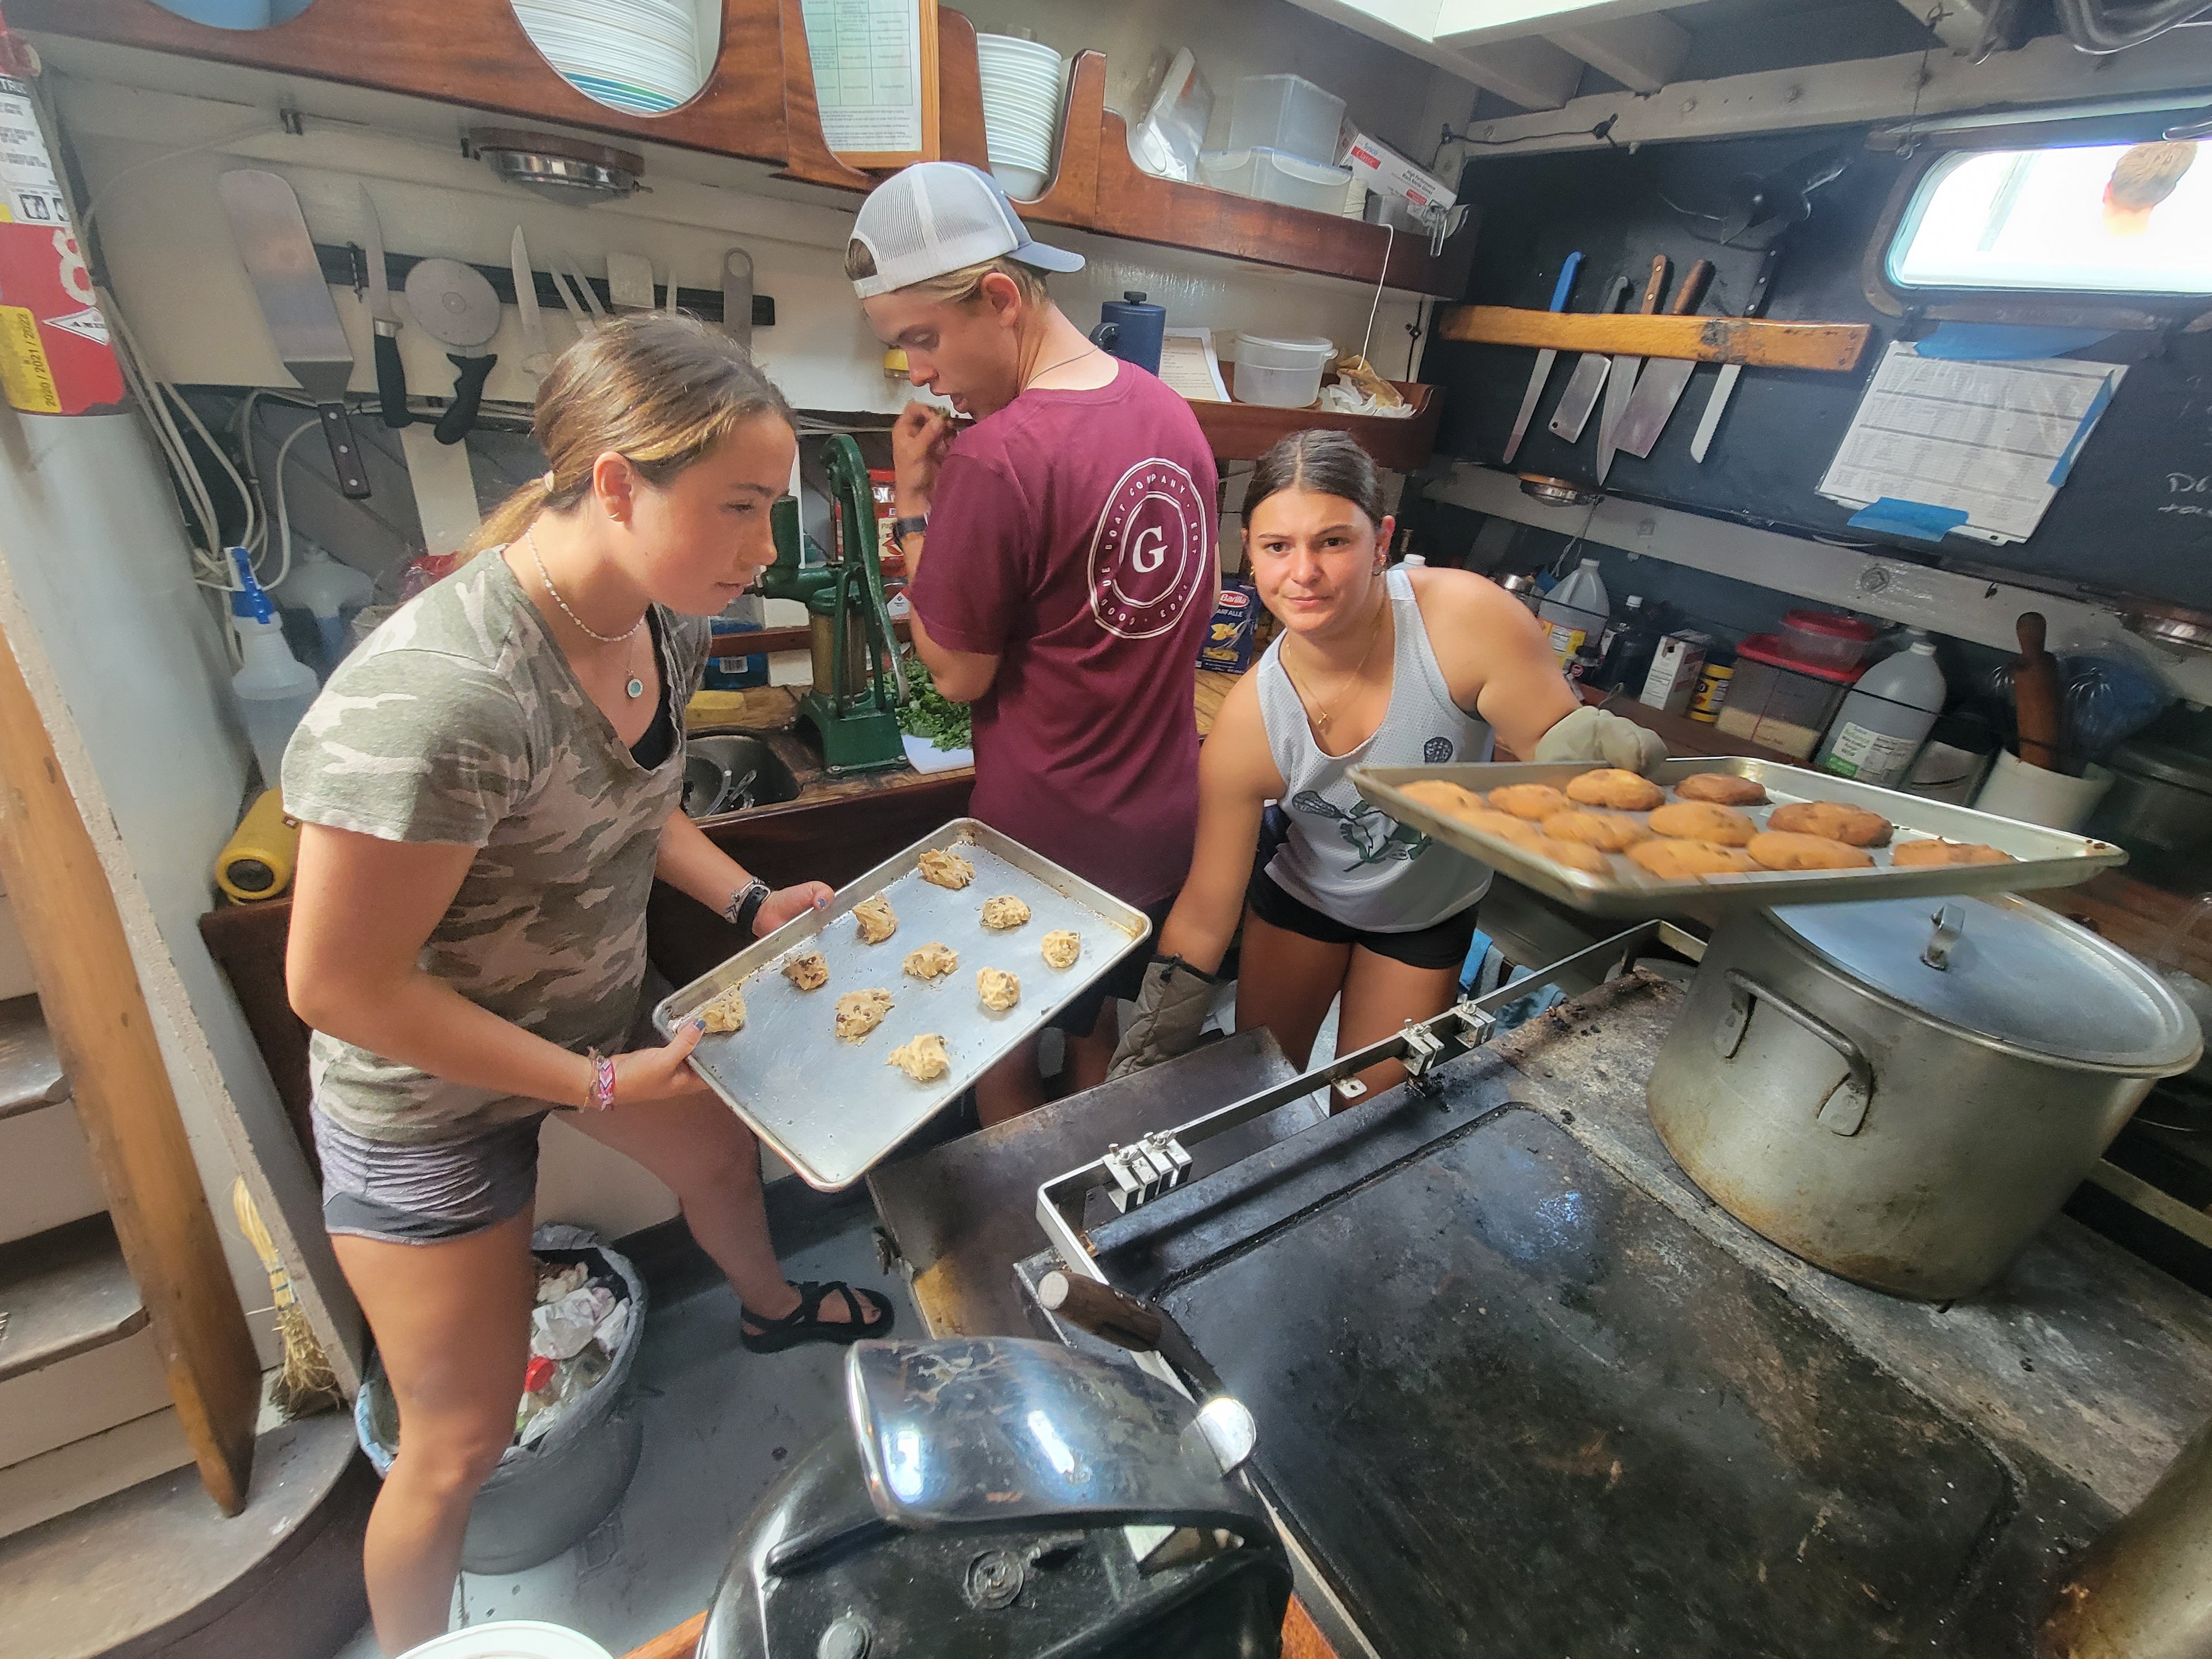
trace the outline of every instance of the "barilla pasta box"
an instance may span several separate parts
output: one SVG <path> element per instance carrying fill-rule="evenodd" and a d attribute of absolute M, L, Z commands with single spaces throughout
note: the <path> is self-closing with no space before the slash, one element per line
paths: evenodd
<path fill-rule="evenodd" d="M 1240 674 L 1249 668 L 1258 651 L 1257 623 L 1263 611 L 1254 587 L 1246 579 L 1231 578 L 1224 583 L 1197 661 L 1200 670 Z"/>

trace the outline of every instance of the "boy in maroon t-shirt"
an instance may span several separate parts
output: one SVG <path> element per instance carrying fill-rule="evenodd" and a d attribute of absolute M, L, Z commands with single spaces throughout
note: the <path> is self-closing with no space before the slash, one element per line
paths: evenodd
<path fill-rule="evenodd" d="M 990 176 L 957 162 L 910 166 L 871 194 L 857 218 L 846 266 L 877 335 L 907 353 L 912 381 L 976 418 L 956 436 L 942 412 L 910 403 L 893 430 L 898 536 L 913 574 L 914 646 L 945 696 L 972 704 L 977 770 L 973 814 L 1161 921 L 1188 872 L 1197 816 L 1194 665 L 1218 591 L 1216 468 L 1189 405 L 1147 372 L 1103 353 L 1050 301 L 1037 270 L 1079 270 L 1081 257 L 1034 242 Z M 1079 1090 L 1103 1081 L 1118 1036 L 1110 997 L 1135 995 L 1146 960 L 1137 951 L 1054 1022 L 1067 1032 L 1069 1085 Z M 995 1123 L 1042 1102 L 1034 1042 L 978 1082 L 982 1121 Z"/>

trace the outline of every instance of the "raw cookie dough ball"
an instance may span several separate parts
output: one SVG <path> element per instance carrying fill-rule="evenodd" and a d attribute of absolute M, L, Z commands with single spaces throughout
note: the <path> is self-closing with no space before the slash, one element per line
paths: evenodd
<path fill-rule="evenodd" d="M 2013 855 L 1986 844 L 1954 842 L 1937 838 L 1911 840 L 1893 847 L 1891 855 L 1893 867 L 1923 867 L 1990 864 L 2015 861 Z"/>
<path fill-rule="evenodd" d="M 1719 874 L 1748 872 L 1759 867 L 1744 851 L 1711 842 L 1677 839 L 1656 839 L 1637 843 L 1625 855 L 1649 874 L 1663 880 L 1686 880 Z"/>
<path fill-rule="evenodd" d="M 1030 920 L 1030 910 L 1024 902 L 1017 897 L 1009 896 L 995 897 L 986 901 L 981 910 L 981 925 L 988 929 L 1002 930 L 1020 927 Z"/>
<path fill-rule="evenodd" d="M 918 861 L 919 872 L 925 881 L 951 890 L 964 889 L 974 878 L 974 866 L 964 858 L 948 851 L 932 848 L 921 853 Z"/>
<path fill-rule="evenodd" d="M 1555 814 L 1542 822 L 1543 834 L 1554 840 L 1580 843 L 1604 853 L 1619 852 L 1650 836 L 1650 832 L 1636 819 L 1607 812 L 1577 810 Z"/>
<path fill-rule="evenodd" d="M 1579 775 L 1566 784 L 1564 793 L 1573 802 L 1623 811 L 1646 811 L 1661 805 L 1666 799 L 1662 789 L 1640 775 L 1623 769 L 1602 768 Z"/>
<path fill-rule="evenodd" d="M 956 951 L 940 943 L 933 942 L 910 951 L 903 960 L 903 972 L 908 975 L 926 981 L 933 981 L 949 974 L 957 968 L 958 958 Z"/>
<path fill-rule="evenodd" d="M 1048 965 L 1056 969 L 1065 969 L 1073 965 L 1079 957 L 1081 947 L 1080 935 L 1073 930 L 1054 930 L 1047 933 L 1041 942 L 1041 953 Z"/>
<path fill-rule="evenodd" d="M 885 895 L 878 894 L 858 904 L 852 912 L 859 933 L 864 943 L 872 945 L 888 939 L 896 931 L 897 921 Z"/>
<path fill-rule="evenodd" d="M 1674 794 L 1680 799 L 1741 807 L 1765 803 L 1769 799 L 1764 787 L 1753 780 L 1727 773 L 1693 774 L 1679 781 L 1674 787 Z"/>
<path fill-rule="evenodd" d="M 1538 856 L 1565 866 L 1593 874 L 1602 875 L 1611 873 L 1611 864 L 1607 857 L 1595 846 L 1575 841 L 1546 836 L 1537 840 L 1528 849 Z"/>
<path fill-rule="evenodd" d="M 1673 803 L 1656 809 L 1650 816 L 1649 827 L 1655 835 L 1666 837 L 1705 842 L 1731 847 L 1744 847 L 1758 832 L 1758 826 L 1746 815 L 1731 808 L 1706 802 Z"/>
<path fill-rule="evenodd" d="M 978 994 L 983 1006 L 994 1012 L 1003 1012 L 1014 1006 L 1019 1000 L 1020 988 L 1018 976 L 1012 973 L 992 968 L 985 968 L 979 970 L 977 976 Z"/>
<path fill-rule="evenodd" d="M 733 988 L 719 994 L 699 1010 L 698 1018 L 702 1020 L 708 1033 L 728 1033 L 743 1030 L 746 1018 L 745 1003 L 740 989 Z"/>
<path fill-rule="evenodd" d="M 1570 801 L 1560 791 L 1547 785 L 1537 784 L 1505 785 L 1491 792 L 1488 799 L 1491 808 L 1526 820 L 1540 820 L 1567 808 Z"/>
<path fill-rule="evenodd" d="M 1840 842 L 1855 848 L 1886 845 L 1893 834 L 1891 822 L 1875 812 L 1841 803 L 1818 801 L 1784 805 L 1770 814 L 1767 827 L 1771 831 L 1803 834 Z"/>
<path fill-rule="evenodd" d="M 819 988 L 828 982 L 829 972 L 825 959 L 819 951 L 807 951 L 791 958 L 781 969 L 788 981 L 803 992 Z"/>
<path fill-rule="evenodd" d="M 1831 838 L 1799 832 L 1769 830 L 1754 836 L 1746 850 L 1763 868 L 1786 871 L 1810 871 L 1865 867 L 1873 865 L 1872 856 L 1863 849 Z"/>
<path fill-rule="evenodd" d="M 893 1049 L 885 1062 L 899 1068 L 915 1082 L 927 1082 L 944 1075 L 950 1069 L 950 1060 L 940 1036 L 935 1034 L 922 1034 Z"/>
<path fill-rule="evenodd" d="M 1463 817 L 1471 813 L 1486 810 L 1483 797 L 1456 784 L 1439 780 L 1421 780 L 1402 786 L 1401 793 L 1422 805 L 1447 815 Z"/>
<path fill-rule="evenodd" d="M 877 1027 L 894 1004 L 889 991 L 872 988 L 844 994 L 836 1000 L 834 1020 L 836 1034 L 847 1041 L 859 1041 Z"/>

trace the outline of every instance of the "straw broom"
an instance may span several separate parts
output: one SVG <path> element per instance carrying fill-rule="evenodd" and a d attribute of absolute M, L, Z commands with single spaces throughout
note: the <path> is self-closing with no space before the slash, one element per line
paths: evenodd
<path fill-rule="evenodd" d="M 343 1396 L 329 1361 L 311 1329 L 274 1243 L 241 1177 L 234 1179 L 231 1195 L 234 1210 L 242 1233 L 252 1246 L 268 1275 L 283 1347 L 283 1366 L 270 1385 L 270 1402 L 288 1421 L 343 1402 Z"/>

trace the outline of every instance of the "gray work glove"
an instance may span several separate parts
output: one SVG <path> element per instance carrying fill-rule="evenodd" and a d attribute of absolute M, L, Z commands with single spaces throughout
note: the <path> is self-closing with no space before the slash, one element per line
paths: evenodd
<path fill-rule="evenodd" d="M 1585 706 L 1575 709 L 1547 731 L 1536 744 L 1532 761 L 1540 763 L 1589 762 L 1644 774 L 1668 755 L 1665 742 L 1656 734 L 1631 720 L 1595 707 Z"/>
<path fill-rule="evenodd" d="M 1178 957 L 1154 957 L 1146 969 L 1133 1018 L 1122 1034 L 1108 1074 L 1110 1081 L 1189 1052 L 1196 1047 L 1220 982 L 1218 976 L 1201 972 Z"/>

